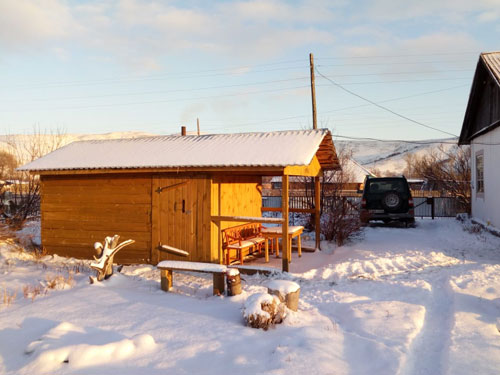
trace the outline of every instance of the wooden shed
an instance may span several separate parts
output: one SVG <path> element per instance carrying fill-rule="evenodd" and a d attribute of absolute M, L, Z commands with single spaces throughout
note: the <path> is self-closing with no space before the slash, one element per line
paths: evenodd
<path fill-rule="evenodd" d="M 338 169 L 338 161 L 329 129 L 211 135 L 163 136 L 128 139 L 74 142 L 20 168 L 41 176 L 41 226 L 42 246 L 50 253 L 81 258 L 92 258 L 94 241 L 102 241 L 105 236 L 118 234 L 124 239 L 132 238 L 136 242 L 118 253 L 117 261 L 124 263 L 156 263 L 161 260 L 178 258 L 159 251 L 159 246 L 166 245 L 185 250 L 191 253 L 188 260 L 221 263 L 221 229 L 238 224 L 237 220 L 263 222 L 261 189 L 262 176 L 282 175 L 285 184 L 289 175 L 318 176 L 326 169 Z M 283 208 L 288 212 L 288 198 Z"/>

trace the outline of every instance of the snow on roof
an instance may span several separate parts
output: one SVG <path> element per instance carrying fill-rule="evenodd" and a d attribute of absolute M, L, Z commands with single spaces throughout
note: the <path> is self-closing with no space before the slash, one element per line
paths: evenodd
<path fill-rule="evenodd" d="M 80 169 L 105 169 L 201 167 L 283 167 L 291 165 L 308 165 L 320 147 L 324 138 L 331 135 L 328 129 L 302 130 L 250 133 L 175 136 L 162 136 L 124 139 L 95 140 L 74 142 L 19 168 L 23 171 L 71 170 Z M 335 154 L 332 143 L 332 152 Z"/>

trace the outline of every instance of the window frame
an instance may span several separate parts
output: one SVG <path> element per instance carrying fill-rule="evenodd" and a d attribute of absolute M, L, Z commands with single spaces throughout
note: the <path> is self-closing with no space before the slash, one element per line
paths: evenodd
<path fill-rule="evenodd" d="M 484 150 L 480 150 L 475 153 L 475 186 L 476 196 L 484 199 L 485 188 L 484 183 Z M 480 164 L 477 160 L 481 160 Z M 478 163 L 479 164 L 481 168 L 478 167 Z"/>

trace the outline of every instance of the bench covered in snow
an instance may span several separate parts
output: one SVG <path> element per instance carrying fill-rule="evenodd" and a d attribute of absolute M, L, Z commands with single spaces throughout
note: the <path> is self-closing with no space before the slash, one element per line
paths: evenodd
<path fill-rule="evenodd" d="M 224 265 L 219 265 L 219 264 L 195 262 L 181 261 L 163 261 L 158 263 L 157 267 L 161 272 L 161 290 L 168 291 L 172 288 L 173 282 L 173 271 L 185 271 L 189 272 L 212 273 L 213 275 L 213 294 L 216 295 L 224 294 L 225 290 L 225 275 L 228 268 Z"/>

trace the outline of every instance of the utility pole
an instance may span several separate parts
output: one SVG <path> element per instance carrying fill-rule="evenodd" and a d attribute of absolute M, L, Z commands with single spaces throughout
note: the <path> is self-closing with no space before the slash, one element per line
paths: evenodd
<path fill-rule="evenodd" d="M 317 122 L 316 105 L 315 84 L 314 63 L 314 58 L 312 53 L 309 54 L 310 62 L 310 70 L 311 90 L 312 105 L 313 123 L 313 129 L 317 129 Z"/>
<path fill-rule="evenodd" d="M 199 137 L 200 133 L 200 122 L 198 117 L 197 119 L 197 134 Z"/>
<path fill-rule="evenodd" d="M 320 207 L 321 203 L 320 192 L 320 181 L 319 176 L 314 176 L 314 188 L 315 224 L 315 249 L 320 250 L 320 236 L 321 232 L 320 227 L 320 220 L 321 212 Z M 311 90 L 312 105 L 313 123 L 313 129 L 317 129 L 317 117 L 316 104 L 315 85 L 314 62 L 314 57 L 311 52 L 309 56 L 310 60 L 310 68 Z"/>

